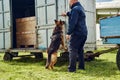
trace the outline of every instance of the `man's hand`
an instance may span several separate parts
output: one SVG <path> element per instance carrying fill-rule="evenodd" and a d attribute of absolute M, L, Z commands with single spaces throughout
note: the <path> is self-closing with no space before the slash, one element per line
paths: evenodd
<path fill-rule="evenodd" d="M 68 14 L 64 12 L 60 15 L 66 17 L 67 15 Z"/>
<path fill-rule="evenodd" d="M 66 39 L 69 40 L 71 36 L 70 35 L 66 35 Z"/>

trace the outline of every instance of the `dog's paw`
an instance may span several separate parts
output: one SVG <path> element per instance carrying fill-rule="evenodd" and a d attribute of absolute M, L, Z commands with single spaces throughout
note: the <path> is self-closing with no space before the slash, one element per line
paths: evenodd
<path fill-rule="evenodd" d="M 46 63 L 45 69 L 48 69 L 49 67 L 48 63 L 47 65 Z"/>

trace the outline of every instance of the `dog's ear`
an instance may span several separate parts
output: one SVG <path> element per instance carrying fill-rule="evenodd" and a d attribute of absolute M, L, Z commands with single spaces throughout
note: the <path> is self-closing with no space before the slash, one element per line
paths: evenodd
<path fill-rule="evenodd" d="M 62 21 L 63 24 L 65 24 L 65 21 Z"/>
<path fill-rule="evenodd" d="M 54 19 L 55 23 L 56 25 L 58 21 L 55 19 L 55 21 Z"/>
<path fill-rule="evenodd" d="M 60 22 L 62 25 L 65 24 L 65 21 L 60 20 Z"/>

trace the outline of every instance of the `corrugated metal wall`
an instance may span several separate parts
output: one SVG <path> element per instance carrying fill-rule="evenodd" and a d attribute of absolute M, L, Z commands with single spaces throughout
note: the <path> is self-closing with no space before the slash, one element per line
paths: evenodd
<path fill-rule="evenodd" d="M 2 14 L 3 9 L 2 0 L 0 0 L 0 40 L 1 40 L 0 44 L 0 48 L 3 48 L 4 44 L 3 43 L 3 31 L 2 33 L 3 25 L 3 12 Z"/>
<path fill-rule="evenodd" d="M 0 49 L 5 48 L 10 48 L 11 46 L 11 38 L 10 25 L 10 6 L 9 1 L 11 0 L 0 0 L 0 41 L 1 39 L 0 44 Z"/>
<path fill-rule="evenodd" d="M 60 16 L 62 12 L 64 12 L 65 10 L 65 12 L 69 10 L 69 4 L 68 0 L 43 0 L 42 2 L 40 1 L 39 3 L 39 0 L 37 0 L 37 9 L 38 13 L 37 11 L 38 18 L 37 16 L 38 21 L 38 25 L 41 27 L 51 27 L 55 26 L 50 24 L 53 24 L 54 24 L 53 21 L 55 19 L 61 19 L 67 22 L 67 18 L 65 18 L 61 16 Z M 95 24 L 96 21 L 94 20 L 96 19 L 95 14 L 96 14 L 95 11 L 95 0 L 79 0 L 85 9 L 86 14 L 86 18 L 88 30 L 88 38 L 85 46 L 87 50 L 94 50 L 96 47 L 96 43 Z M 40 33 L 45 35 L 47 36 L 45 39 L 45 37 L 42 39 L 42 43 L 38 45 L 44 46 L 42 45 L 47 45 L 43 47 L 47 47 L 49 44 L 50 40 L 49 36 L 50 36 L 52 32 L 52 28 L 48 33 L 48 30 L 44 29 L 46 30 L 39 31 L 38 35 Z M 42 38 L 37 38 L 39 39 L 38 42 L 40 42 L 41 41 L 40 39 Z M 45 24 L 49 24 L 51 25 L 52 26 L 48 26 Z M 42 34 L 41 37 L 43 36 Z"/>
<path fill-rule="evenodd" d="M 54 19 L 56 18 L 56 9 L 55 5 L 56 7 L 55 0 L 36 0 L 36 14 L 38 21 L 38 25 L 41 25 L 52 24 Z"/>
<path fill-rule="evenodd" d="M 67 7 L 68 1 L 66 0 L 43 0 L 42 2 L 38 0 L 36 0 L 36 14 L 37 18 L 38 30 L 37 28 L 38 32 L 38 48 L 47 48 L 49 45 L 51 40 L 50 37 L 52 33 L 53 29 L 55 25 L 54 24 L 54 20 L 56 19 L 60 19 L 66 21 L 66 19 L 60 16 L 63 11 L 66 11 L 66 9 L 68 6 Z"/>
<path fill-rule="evenodd" d="M 54 24 L 54 18 L 55 20 L 57 15 L 56 6 L 56 1 L 54 0 L 43 0 L 39 1 L 41 0 L 36 0 L 36 10 L 37 24 L 38 25 L 37 28 L 37 33 L 38 31 L 37 36 L 38 48 L 44 49 L 42 48 L 47 48 L 50 42 L 50 36 L 51 36 Z"/>
<path fill-rule="evenodd" d="M 65 12 L 69 10 L 69 3 L 68 1 L 70 0 L 35 0 L 35 15 L 37 19 L 37 38 L 38 48 L 47 48 L 50 43 L 50 37 L 52 33 L 53 27 L 55 26 L 54 23 L 54 19 L 61 19 L 67 22 L 68 21 L 67 17 L 65 18 L 61 16 L 60 16 L 62 12 L 64 12 L 65 10 Z M 0 45 L 0 49 L 5 48 L 9 49 L 8 48 L 12 47 L 11 42 L 10 24 L 11 26 L 10 21 L 10 9 L 9 5 L 10 7 L 9 1 L 11 0 L 0 0 L 0 41 L 1 39 Z M 95 0 L 78 0 L 81 2 L 85 9 L 86 13 L 86 17 L 88 29 L 89 34 L 88 37 L 86 44 L 86 46 L 85 47 L 90 49 L 91 50 L 95 49 L 96 42 L 95 36 L 96 38 L 95 33 L 95 21 L 96 23 L 95 18 L 96 18 L 95 15 Z M 67 24 L 66 25 L 67 27 Z"/>

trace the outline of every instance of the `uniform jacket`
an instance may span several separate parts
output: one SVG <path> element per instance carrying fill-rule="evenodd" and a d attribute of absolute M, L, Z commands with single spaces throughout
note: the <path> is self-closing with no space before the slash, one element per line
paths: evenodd
<path fill-rule="evenodd" d="M 80 36 L 87 36 L 87 30 L 86 23 L 86 19 L 85 21 L 86 17 L 85 14 L 84 9 L 80 3 L 78 2 L 74 3 L 71 7 L 71 11 L 69 12 L 67 12 L 67 16 L 69 17 L 69 24 L 67 34 L 69 35 L 74 34 Z"/>

